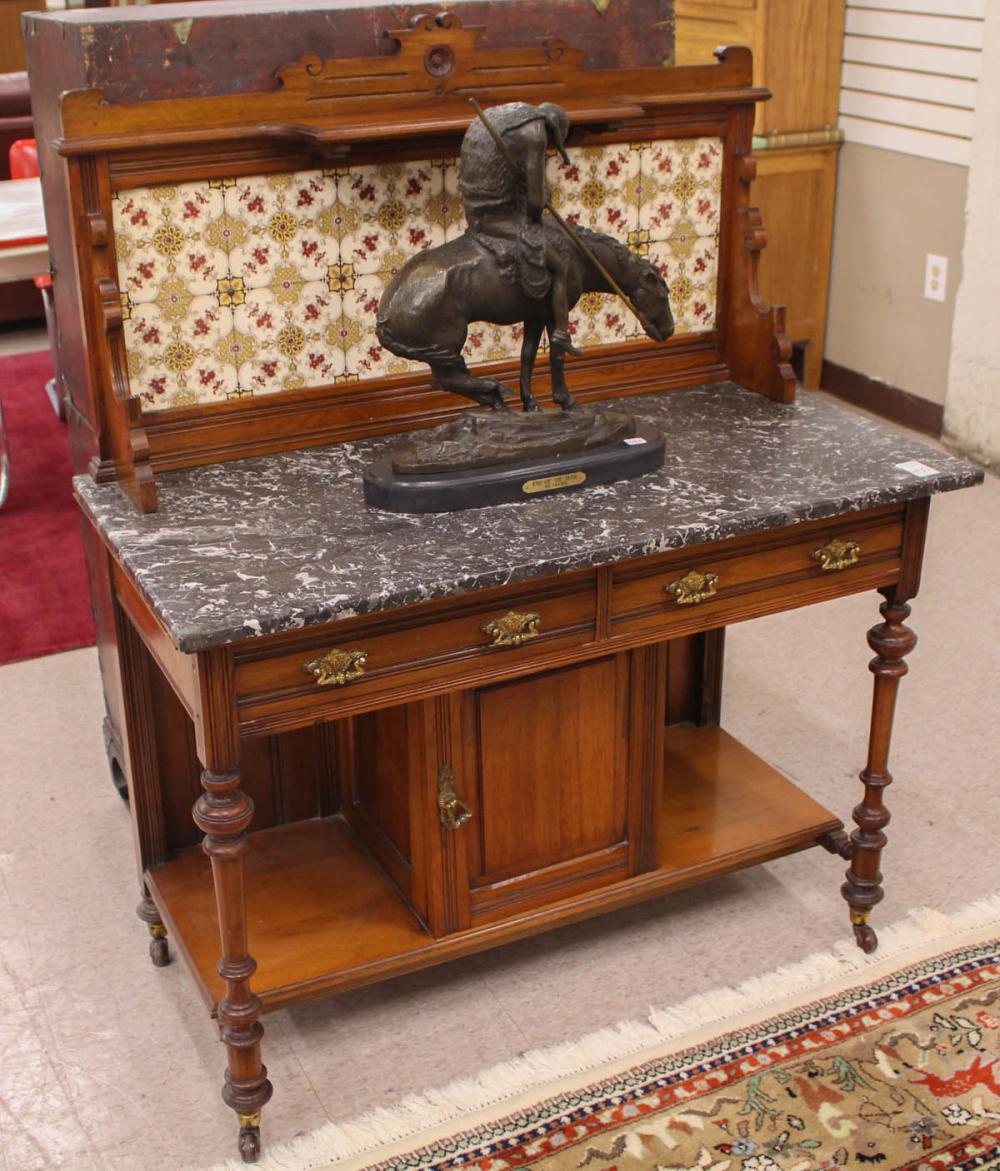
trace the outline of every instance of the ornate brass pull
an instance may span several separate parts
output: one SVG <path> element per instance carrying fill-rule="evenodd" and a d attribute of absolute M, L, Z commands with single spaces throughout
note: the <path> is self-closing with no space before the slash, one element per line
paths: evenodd
<path fill-rule="evenodd" d="M 837 571 L 845 569 L 858 562 L 861 550 L 857 542 L 834 538 L 811 553 L 811 557 L 818 562 L 822 571 Z"/>
<path fill-rule="evenodd" d="M 492 639 L 491 645 L 495 647 L 516 647 L 539 636 L 541 621 L 541 615 L 535 612 L 519 612 L 512 610 L 501 617 L 491 620 L 482 626 L 481 630 Z"/>
<path fill-rule="evenodd" d="M 315 677 L 317 684 L 321 686 L 342 686 L 364 675 L 368 656 L 365 650 L 346 650 L 334 648 L 323 655 L 304 664 L 304 669 Z"/>
<path fill-rule="evenodd" d="M 667 592 L 673 595 L 677 603 L 681 605 L 696 604 L 700 603 L 716 594 L 719 577 L 713 573 L 701 573 L 692 569 L 682 577 L 669 584 L 665 588 Z"/>
<path fill-rule="evenodd" d="M 458 797 L 455 786 L 456 782 L 451 765 L 445 764 L 440 768 L 438 776 L 437 801 L 441 823 L 445 829 L 453 831 L 458 829 L 469 821 L 472 815 L 471 811 Z"/>

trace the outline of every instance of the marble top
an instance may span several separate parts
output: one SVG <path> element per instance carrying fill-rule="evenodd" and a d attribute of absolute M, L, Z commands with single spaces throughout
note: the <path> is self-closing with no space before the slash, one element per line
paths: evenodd
<path fill-rule="evenodd" d="M 977 484 L 984 476 L 978 467 L 805 391 L 793 405 L 778 404 L 729 382 L 619 400 L 615 403 L 662 429 L 667 441 L 664 468 L 633 480 L 516 503 L 447 514 L 401 515 L 371 510 L 364 504 L 361 472 L 395 437 L 306 449 L 158 475 L 159 511 L 142 515 L 116 484 L 98 485 L 83 475 L 75 480 L 79 500 L 181 651 L 192 652 L 250 638 L 795 523 L 852 512 Z"/>

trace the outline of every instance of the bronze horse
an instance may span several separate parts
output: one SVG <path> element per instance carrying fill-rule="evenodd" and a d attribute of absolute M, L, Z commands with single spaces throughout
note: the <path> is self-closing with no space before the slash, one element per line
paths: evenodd
<path fill-rule="evenodd" d="M 548 298 L 533 298 L 524 293 L 515 277 L 502 274 L 494 254 L 468 233 L 411 257 L 387 287 L 379 305 L 376 332 L 381 345 L 400 357 L 429 363 L 435 387 L 465 396 L 496 411 L 506 409 L 503 394 L 512 392 L 500 382 L 471 374 L 462 354 L 470 323 L 480 321 L 501 324 L 525 323 L 520 360 L 520 394 L 524 411 L 540 410 L 531 390 L 532 373 L 543 330 L 552 330 Z M 646 334 L 659 342 L 671 337 L 674 327 L 666 282 L 654 265 L 611 236 L 579 227 L 575 229 L 636 307 Z M 588 256 L 549 218 L 544 227 L 554 245 L 564 250 L 568 263 L 567 296 L 571 308 L 585 292 L 612 292 L 608 282 Z M 565 353 L 555 349 L 549 351 L 554 401 L 564 410 L 576 404 L 564 381 Z"/>

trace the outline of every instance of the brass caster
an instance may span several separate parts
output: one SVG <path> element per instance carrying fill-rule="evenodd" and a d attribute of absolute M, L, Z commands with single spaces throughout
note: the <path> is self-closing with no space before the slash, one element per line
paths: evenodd
<path fill-rule="evenodd" d="M 865 954 L 872 954 L 878 948 L 878 940 L 876 932 L 868 923 L 869 912 L 851 912 L 851 919 L 856 943 Z"/>
<path fill-rule="evenodd" d="M 171 960 L 171 957 L 168 944 L 166 939 L 152 939 L 149 944 L 149 952 L 150 958 L 154 966 L 158 968 L 162 968 L 168 966 Z"/>
<path fill-rule="evenodd" d="M 155 923 L 149 923 L 148 928 L 150 936 L 149 951 L 150 958 L 154 966 L 160 968 L 167 966 L 171 958 L 167 941 L 167 930 L 163 924 Z"/>
<path fill-rule="evenodd" d="M 240 1116 L 241 1126 L 238 1139 L 238 1147 L 242 1161 L 246 1163 L 257 1163 L 261 1150 L 259 1118 L 260 1119 L 259 1111 L 256 1115 Z"/>

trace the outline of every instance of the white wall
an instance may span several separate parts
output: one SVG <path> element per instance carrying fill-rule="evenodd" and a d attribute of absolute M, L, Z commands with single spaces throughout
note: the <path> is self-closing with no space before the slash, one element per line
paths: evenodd
<path fill-rule="evenodd" d="M 983 26 L 987 0 L 847 0 L 839 122 L 848 142 L 904 153 L 944 163 L 969 164 L 977 79 L 980 73 Z"/>
<path fill-rule="evenodd" d="M 945 434 L 966 451 L 987 462 L 1000 464 L 1000 0 L 988 0 L 981 70 L 971 148 L 962 281 L 957 293 L 945 411 Z"/>

